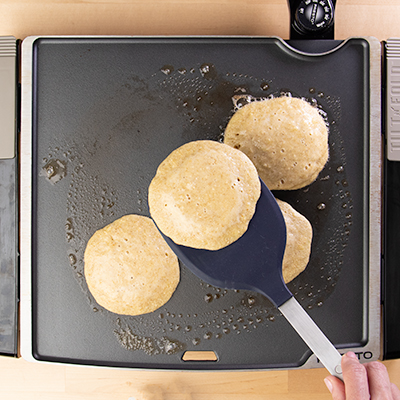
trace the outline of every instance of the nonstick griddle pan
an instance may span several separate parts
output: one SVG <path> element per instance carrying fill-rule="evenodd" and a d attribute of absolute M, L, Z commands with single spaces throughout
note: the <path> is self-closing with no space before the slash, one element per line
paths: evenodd
<path fill-rule="evenodd" d="M 99 306 L 88 291 L 83 273 L 83 255 L 87 241 L 93 233 L 123 215 L 133 213 L 148 215 L 147 188 L 159 164 L 172 150 L 189 141 L 200 139 L 221 140 L 225 127 L 236 108 L 252 99 L 283 95 L 300 96 L 320 108 L 329 127 L 330 159 L 314 184 L 296 191 L 274 192 L 275 196 L 289 203 L 311 221 L 314 233 L 310 262 L 306 270 L 289 285 L 289 289 L 337 348 L 363 348 L 371 339 L 369 312 L 369 227 L 370 41 L 358 37 L 345 42 L 327 41 L 325 50 L 318 44 L 318 54 L 313 53 L 312 42 L 303 44 L 300 52 L 278 38 L 59 38 L 31 38 L 25 44 L 25 54 L 32 54 L 24 62 L 31 71 L 32 88 L 24 89 L 33 102 L 27 119 L 31 124 L 30 136 L 24 139 L 21 147 L 31 149 L 31 165 L 26 158 L 21 167 L 31 174 L 32 197 L 27 207 L 31 207 L 31 226 L 30 307 L 24 321 L 31 321 L 31 355 L 34 360 L 109 366 L 169 369 L 204 369 L 293 368 L 318 364 L 305 344 L 268 300 L 255 292 L 220 289 L 207 284 L 195 276 L 181 263 L 181 280 L 171 300 L 156 312 L 136 317 L 115 315 Z M 212 351 L 216 360 L 194 361 L 184 356 L 189 351 Z M 368 349 L 371 358 L 379 356 Z"/>

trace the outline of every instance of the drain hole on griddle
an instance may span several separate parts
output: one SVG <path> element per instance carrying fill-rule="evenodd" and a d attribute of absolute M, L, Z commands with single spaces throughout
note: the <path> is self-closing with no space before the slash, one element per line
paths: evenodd
<path fill-rule="evenodd" d="M 189 361 L 209 362 L 210 361 L 214 362 L 218 361 L 218 357 L 216 353 L 213 351 L 187 351 L 182 355 L 182 360 L 186 362 Z"/>

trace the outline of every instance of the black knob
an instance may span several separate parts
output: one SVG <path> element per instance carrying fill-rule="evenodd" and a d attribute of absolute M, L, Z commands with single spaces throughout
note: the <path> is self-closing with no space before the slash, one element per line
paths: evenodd
<path fill-rule="evenodd" d="M 295 38 L 302 35 L 306 37 L 325 38 L 333 38 L 334 14 L 334 9 L 336 0 L 289 0 L 291 11 L 291 30 L 294 31 Z"/>
<path fill-rule="evenodd" d="M 297 23 L 297 27 L 302 31 L 308 32 L 312 31 L 323 30 L 327 29 L 333 21 L 333 6 L 329 0 L 303 0 L 299 5 L 296 11 L 295 18 L 295 22 Z"/>

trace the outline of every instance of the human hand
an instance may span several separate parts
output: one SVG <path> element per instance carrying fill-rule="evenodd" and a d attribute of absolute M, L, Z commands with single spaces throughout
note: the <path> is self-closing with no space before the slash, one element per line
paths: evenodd
<path fill-rule="evenodd" d="M 344 383 L 334 376 L 329 376 L 324 380 L 327 387 L 331 392 L 333 400 L 400 400 L 400 391 L 396 385 L 390 382 L 389 376 L 385 366 L 381 363 L 377 361 L 365 364 L 361 364 L 354 352 L 348 352 L 342 358 L 341 363 Z"/>

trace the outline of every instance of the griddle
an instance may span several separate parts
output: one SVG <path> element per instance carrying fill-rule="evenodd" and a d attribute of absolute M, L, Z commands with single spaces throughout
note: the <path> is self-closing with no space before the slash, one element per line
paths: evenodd
<path fill-rule="evenodd" d="M 31 159 L 23 161 L 23 169 L 31 170 L 32 198 L 27 207 L 31 207 L 30 257 L 31 294 L 22 324 L 30 330 L 29 344 L 23 344 L 23 352 L 33 360 L 119 367 L 171 369 L 251 369 L 308 367 L 319 365 L 307 347 L 268 300 L 253 292 L 224 290 L 206 284 L 181 265 L 181 280 L 175 293 L 167 304 L 153 313 L 135 317 L 116 315 L 99 306 L 88 291 L 83 273 L 84 265 L 83 255 L 87 241 L 93 233 L 123 215 L 133 213 L 148 216 L 147 189 L 159 163 L 174 149 L 186 142 L 199 139 L 222 140 L 224 129 L 236 108 L 250 100 L 285 95 L 304 98 L 320 109 L 329 127 L 330 159 L 315 183 L 301 190 L 275 192 L 276 197 L 286 201 L 311 221 L 314 233 L 310 262 L 306 270 L 287 286 L 338 349 L 358 349 L 361 358 L 372 359 L 379 357 L 379 337 L 375 336 L 380 313 L 371 314 L 370 149 L 370 41 L 355 37 L 344 42 L 327 40 L 322 44 L 286 42 L 278 38 L 209 37 L 204 38 L 109 38 L 48 37 L 27 39 L 32 58 L 24 61 L 31 70 L 32 90 L 25 95 L 33 101 L 27 122 L 31 124 Z M 182 361 L 187 351 L 213 351 L 216 361 Z M 21 146 L 30 148 L 29 139 Z"/>

